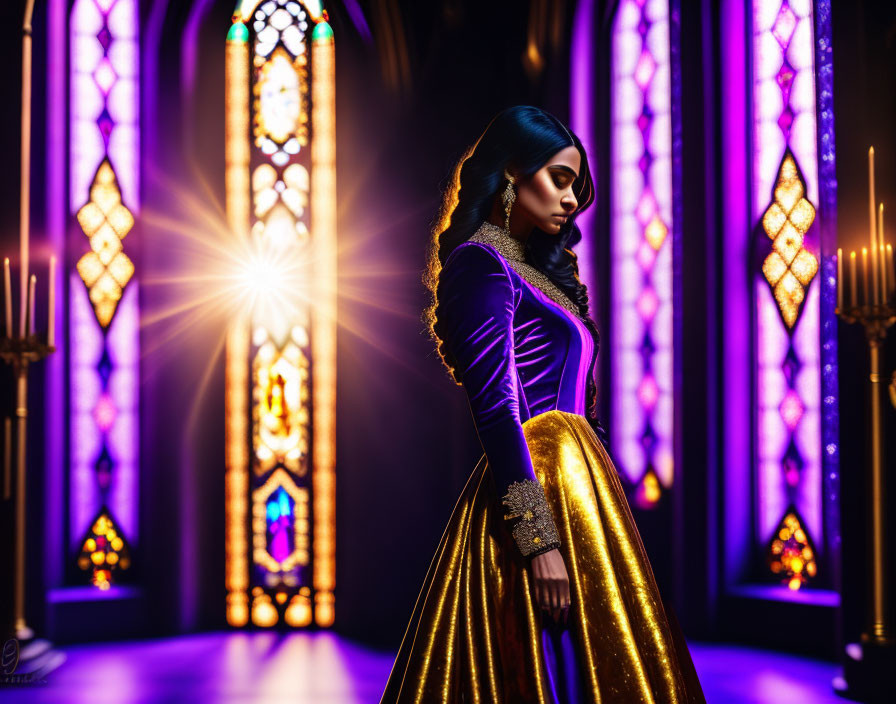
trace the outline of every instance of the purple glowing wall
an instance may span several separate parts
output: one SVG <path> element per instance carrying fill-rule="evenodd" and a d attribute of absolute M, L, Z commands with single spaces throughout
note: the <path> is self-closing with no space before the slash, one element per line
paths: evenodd
<path fill-rule="evenodd" d="M 70 59 L 69 148 L 69 208 L 72 218 L 69 265 L 70 478 L 68 555 L 77 555 L 93 521 L 104 506 L 121 539 L 135 545 L 138 532 L 138 459 L 139 315 L 137 277 L 126 254 L 133 240 L 122 243 L 139 209 L 139 95 L 138 0 L 75 0 L 69 18 Z M 110 190 L 96 190 L 106 159 L 115 178 Z M 95 255 L 91 272 L 84 268 L 84 257 Z M 92 213 L 84 209 L 88 203 L 100 204 Z M 104 304 L 112 313 L 107 321 L 101 309 Z"/>
<path fill-rule="evenodd" d="M 611 283 L 612 317 L 610 348 L 612 375 L 612 443 L 622 471 L 638 487 L 635 498 L 644 508 L 655 504 L 663 489 L 671 486 L 673 478 L 673 402 L 672 199 L 670 34 L 667 2 L 651 0 L 621 0 L 612 30 L 611 153 L 613 180 L 611 201 Z"/>

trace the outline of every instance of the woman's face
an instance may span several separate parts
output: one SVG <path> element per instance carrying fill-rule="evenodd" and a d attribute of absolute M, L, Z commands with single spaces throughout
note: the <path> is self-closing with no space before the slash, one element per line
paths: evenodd
<path fill-rule="evenodd" d="M 581 154 L 575 146 L 569 146 L 556 153 L 536 172 L 529 178 L 517 179 L 515 184 L 517 193 L 510 218 L 521 217 L 529 221 L 532 225 L 549 234 L 557 234 L 578 207 L 578 203 L 573 191 L 573 185 L 578 176 L 581 163 Z"/>

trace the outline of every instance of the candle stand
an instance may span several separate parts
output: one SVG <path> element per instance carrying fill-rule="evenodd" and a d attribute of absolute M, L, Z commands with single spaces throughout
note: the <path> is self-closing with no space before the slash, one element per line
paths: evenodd
<path fill-rule="evenodd" d="M 54 351 L 56 347 L 50 347 L 39 340 L 35 334 L 25 338 L 7 337 L 0 339 L 0 357 L 12 366 L 16 384 L 16 497 L 14 619 L 15 636 L 21 641 L 29 641 L 33 636 L 33 632 L 26 624 L 24 603 L 25 595 L 25 532 L 27 419 L 28 415 L 27 402 L 27 383 L 30 364 L 44 358 Z M 4 473 L 4 487 L 8 489 L 10 468 L 5 462 Z"/>
<path fill-rule="evenodd" d="M 896 321 L 896 309 L 891 302 L 876 305 L 852 306 L 836 309 L 837 315 L 847 323 L 860 323 L 864 327 L 869 348 L 869 372 L 871 431 L 868 522 L 871 550 L 871 599 L 866 627 L 861 636 L 861 642 L 847 645 L 843 679 L 835 679 L 835 690 L 844 697 L 866 702 L 890 701 L 896 689 L 896 647 L 888 601 L 891 595 L 888 590 L 887 557 L 887 527 L 885 521 L 885 509 L 888 504 L 884 461 L 883 408 L 882 392 L 890 378 L 881 374 L 881 353 L 889 329 Z"/>

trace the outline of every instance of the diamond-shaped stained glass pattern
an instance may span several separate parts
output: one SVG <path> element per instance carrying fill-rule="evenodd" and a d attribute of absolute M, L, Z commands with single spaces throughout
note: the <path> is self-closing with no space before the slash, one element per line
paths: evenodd
<path fill-rule="evenodd" d="M 792 438 L 788 448 L 781 462 L 781 466 L 785 481 L 789 487 L 797 487 L 800 481 L 805 464 Z"/>
<path fill-rule="evenodd" d="M 651 424 L 648 422 L 645 427 L 639 438 L 641 444 L 647 454 L 651 454 L 656 446 L 657 444 L 657 436 Z"/>
<path fill-rule="evenodd" d="M 99 63 L 93 74 L 94 79 L 101 90 L 104 94 L 108 95 L 117 78 L 116 74 L 108 57 L 104 57 Z"/>
<path fill-rule="evenodd" d="M 659 394 L 659 390 L 655 379 L 652 374 L 647 374 L 642 379 L 638 389 L 638 397 L 641 404 L 645 409 L 652 409 L 656 404 Z"/>
<path fill-rule="evenodd" d="M 773 251 L 766 259 L 763 264 L 763 274 L 767 280 L 772 285 L 776 285 L 781 278 L 788 269 L 787 263 L 783 259 L 778 253 Z"/>
<path fill-rule="evenodd" d="M 94 419 L 100 429 L 105 432 L 109 431 L 113 425 L 117 416 L 117 410 L 113 401 L 108 394 L 104 393 L 99 398 L 93 412 Z"/>
<path fill-rule="evenodd" d="M 641 157 L 638 162 L 639 168 L 643 174 L 647 174 L 654 160 L 652 156 L 649 152 L 645 152 Z"/>
<path fill-rule="evenodd" d="M 97 35 L 97 39 L 103 49 L 104 53 L 108 53 L 109 48 L 111 45 L 113 38 L 108 26 L 104 23 L 103 27 Z"/>
<path fill-rule="evenodd" d="M 104 143 L 108 148 L 109 141 L 112 131 L 115 127 L 115 123 L 108 111 L 105 107 L 97 118 L 96 122 L 104 141 Z"/>
<path fill-rule="evenodd" d="M 805 187 L 792 152 L 788 148 L 779 169 L 772 202 L 764 214 L 762 220 L 763 229 L 773 242 L 773 251 L 766 257 L 762 268 L 763 274 L 771 287 L 781 315 L 788 328 L 792 329 L 798 319 L 801 305 L 806 296 L 806 289 L 817 272 L 818 266 L 817 258 L 804 247 L 804 237 L 815 218 L 815 208 L 805 197 Z"/>
<path fill-rule="evenodd" d="M 128 234 L 134 223 L 132 213 L 121 203 L 121 195 L 115 174 L 108 159 L 104 159 L 97 170 L 90 192 L 90 201 L 78 211 L 77 218 L 82 230 L 90 241 L 91 251 L 82 256 L 77 265 L 78 272 L 88 289 L 95 314 L 101 326 L 106 329 L 110 324 L 124 289 L 134 272 L 134 265 L 123 251 L 121 240 Z"/>
<path fill-rule="evenodd" d="M 642 16 L 638 24 L 638 32 L 642 39 L 646 37 L 649 29 L 649 24 L 646 17 Z"/>
<path fill-rule="evenodd" d="M 791 265 L 791 270 L 799 282 L 806 288 L 818 271 L 818 263 L 816 258 L 806 250 L 802 249 L 798 253 Z"/>
<path fill-rule="evenodd" d="M 107 445 L 103 444 L 102 449 L 95 462 L 93 467 L 98 487 L 103 494 L 107 491 L 111 483 L 112 473 L 115 467 L 115 464 L 111 456 Z"/>
<path fill-rule="evenodd" d="M 655 315 L 659 305 L 659 301 L 654 289 L 649 287 L 644 289 L 639 297 L 637 304 L 638 311 L 642 318 L 646 322 L 650 322 Z"/>
<path fill-rule="evenodd" d="M 785 424 L 792 433 L 795 430 L 805 411 L 805 407 L 795 389 L 790 389 L 785 395 L 779 407 L 779 411 Z"/>
<path fill-rule="evenodd" d="M 793 83 L 795 72 L 793 68 L 785 58 L 783 63 L 776 76 L 776 81 L 782 93 L 785 104 L 789 102 L 790 89 Z"/>
<path fill-rule="evenodd" d="M 111 587 L 113 573 L 129 569 L 131 562 L 128 546 L 120 529 L 112 518 L 108 510 L 104 506 L 92 523 L 87 535 L 82 539 L 80 552 L 76 562 L 82 571 L 91 573 L 92 584 L 105 591 Z"/>
<path fill-rule="evenodd" d="M 108 348 L 104 348 L 102 357 L 97 365 L 97 371 L 104 386 L 105 387 L 110 379 L 113 366 L 111 358 L 108 352 Z"/>
<path fill-rule="evenodd" d="M 654 74 L 656 68 L 656 64 L 652 56 L 649 51 L 645 49 L 642 53 L 637 64 L 634 75 L 635 81 L 642 90 L 649 84 Z"/>
<path fill-rule="evenodd" d="M 662 245 L 668 233 L 668 229 L 658 214 L 651 219 L 645 230 L 645 237 L 647 241 L 653 249 L 658 251 Z"/>
<path fill-rule="evenodd" d="M 794 507 L 791 505 L 774 534 L 767 550 L 767 559 L 770 570 L 782 580 L 792 590 L 797 590 L 817 573 L 816 554 L 805 528 Z"/>
<path fill-rule="evenodd" d="M 636 123 L 640 131 L 645 134 L 647 133 L 650 126 L 652 115 L 649 106 L 645 105 L 641 113 L 638 118 Z M 645 153 L 644 157 L 649 158 L 649 153 Z"/>
<path fill-rule="evenodd" d="M 773 292 L 786 325 L 790 328 L 794 326 L 797 320 L 800 308 L 805 298 L 805 292 L 803 287 L 793 274 L 788 270 L 781 279 L 774 287 Z"/>
<path fill-rule="evenodd" d="M 794 112 L 788 103 L 782 112 L 778 120 L 778 124 L 784 134 L 789 135 L 794 119 Z"/>
<path fill-rule="evenodd" d="M 646 240 L 642 241 L 638 247 L 637 258 L 639 264 L 645 272 L 650 270 L 656 259 L 656 251 Z"/>
<path fill-rule="evenodd" d="M 636 207 L 636 214 L 642 225 L 647 225 L 656 211 L 656 202 L 650 190 L 645 189 Z"/>
<path fill-rule="evenodd" d="M 649 332 L 645 332 L 640 345 L 639 349 L 643 358 L 645 359 L 645 363 L 650 359 L 657 349 Z"/>
<path fill-rule="evenodd" d="M 794 386 L 796 376 L 801 368 L 802 364 L 797 355 L 794 347 L 791 343 L 788 348 L 788 351 L 781 365 L 781 368 L 789 387 Z"/>
<path fill-rule="evenodd" d="M 784 3 L 781 8 L 772 27 L 772 33 L 780 44 L 782 48 L 786 48 L 792 38 L 796 25 L 796 18 L 793 12 L 787 3 Z"/>
<path fill-rule="evenodd" d="M 785 221 L 774 240 L 773 245 L 774 249 L 788 266 L 791 264 L 801 249 L 802 243 L 802 237 L 796 229 L 789 221 Z"/>

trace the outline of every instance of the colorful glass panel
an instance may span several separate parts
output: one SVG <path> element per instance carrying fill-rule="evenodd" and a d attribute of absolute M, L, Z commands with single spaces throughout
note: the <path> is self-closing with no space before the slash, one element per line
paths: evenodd
<path fill-rule="evenodd" d="M 621 471 L 636 487 L 634 499 L 643 508 L 653 507 L 673 482 L 673 418 L 672 225 L 671 69 L 668 3 L 623 0 L 619 4 L 612 32 L 612 132 L 611 275 L 612 317 L 610 351 L 613 370 L 611 440 Z"/>
<path fill-rule="evenodd" d="M 139 129 L 138 106 L 139 68 L 139 17 L 137 0 L 74 0 L 70 15 L 70 75 L 69 208 L 90 249 L 78 248 L 69 275 L 69 351 L 70 406 L 69 555 L 95 586 L 105 590 L 131 559 L 113 545 L 134 545 L 138 535 L 139 379 L 139 331 L 138 282 L 133 261 L 124 251 L 122 241 L 132 230 L 139 207 Z"/>
<path fill-rule="evenodd" d="M 817 574 L 816 552 L 793 505 L 791 505 L 782 519 L 768 546 L 766 553 L 768 566 L 771 572 L 792 590 L 796 590 Z"/>
<path fill-rule="evenodd" d="M 122 535 L 121 530 L 115 523 L 104 506 L 93 522 L 86 536 L 82 539 L 80 551 L 77 562 L 80 569 L 91 575 L 91 583 L 102 590 L 107 590 L 111 587 L 113 573 L 127 571 L 131 565 L 130 551 Z"/>
<path fill-rule="evenodd" d="M 800 536 L 820 535 L 822 530 L 820 317 L 819 240 L 815 221 L 819 190 L 817 151 L 813 11 L 811 2 L 753 0 L 753 216 L 757 226 L 757 243 L 763 256 L 753 284 L 757 372 L 756 379 L 757 417 L 755 437 L 759 540 L 770 547 L 783 524 L 799 514 Z M 787 582 L 797 589 L 815 572 L 801 571 L 799 580 Z M 793 575 L 785 566 L 773 573 Z"/>

